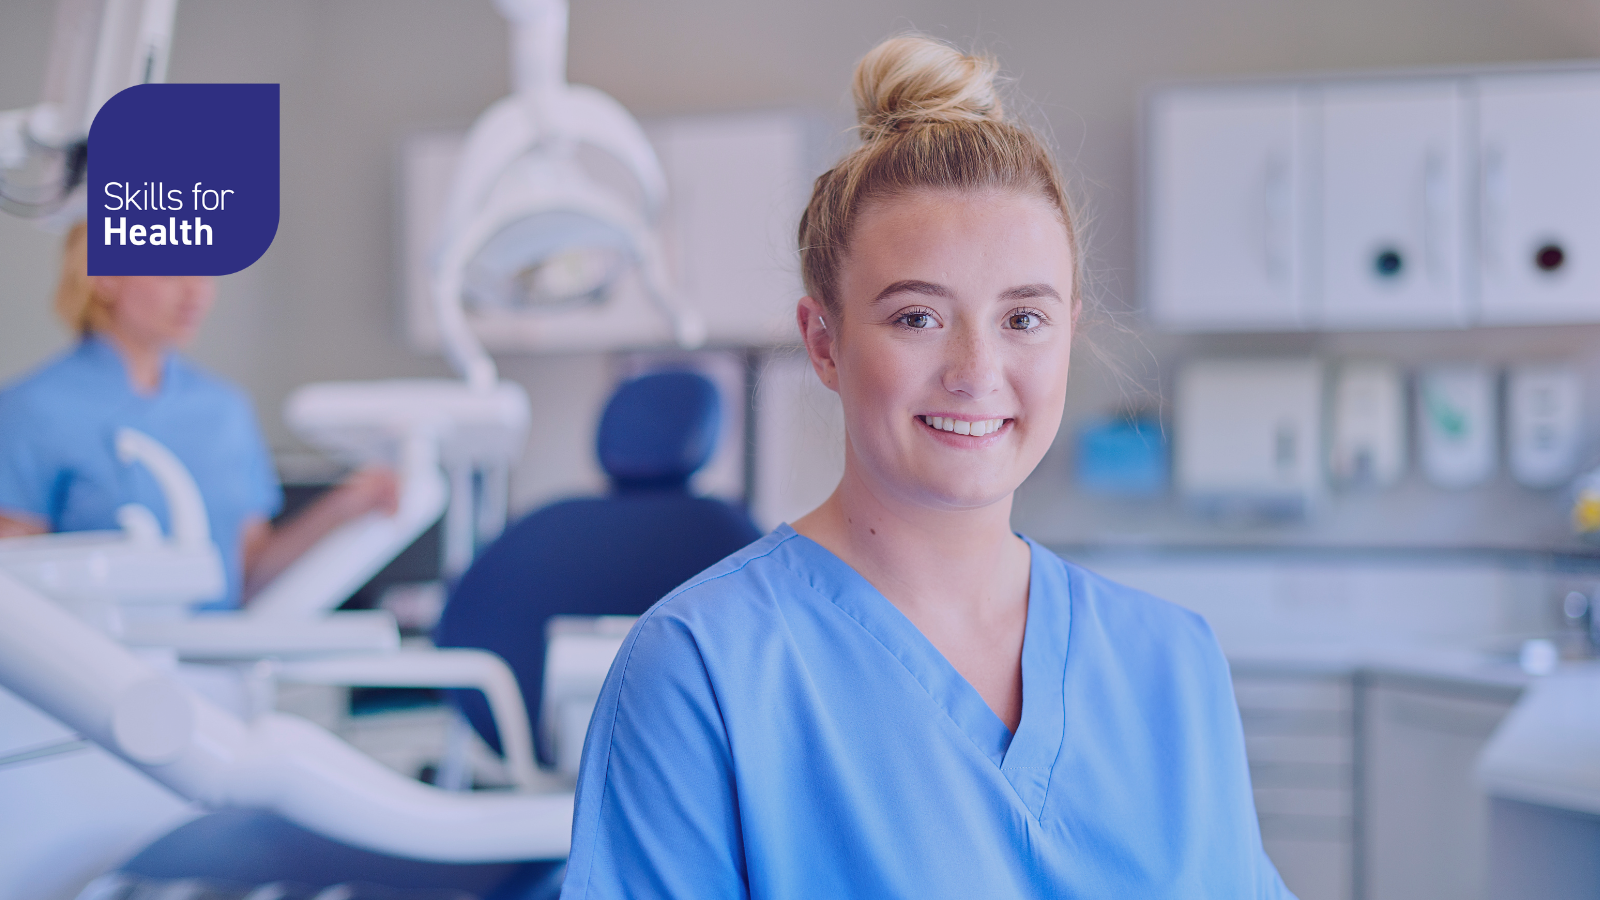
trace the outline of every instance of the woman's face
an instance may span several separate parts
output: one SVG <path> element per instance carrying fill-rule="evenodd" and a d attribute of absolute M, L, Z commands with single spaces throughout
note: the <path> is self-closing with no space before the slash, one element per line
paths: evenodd
<path fill-rule="evenodd" d="M 815 320 L 828 314 L 810 297 L 802 301 L 799 313 L 809 352 L 821 379 L 842 397 L 849 463 L 873 490 L 911 505 L 951 510 L 983 507 L 1009 497 L 1039 462 L 1054 439 L 1062 417 L 1076 311 L 1072 295 L 1074 264 L 1066 230 L 1054 208 L 1041 198 L 1010 191 L 955 192 L 926 190 L 872 203 L 861 212 L 839 277 L 842 323 L 828 319 L 825 330 Z"/>
<path fill-rule="evenodd" d="M 94 280 L 96 291 L 107 303 L 111 329 L 121 337 L 149 346 L 182 347 L 192 340 L 213 304 L 215 292 L 213 279 L 203 276 L 97 276 Z"/>

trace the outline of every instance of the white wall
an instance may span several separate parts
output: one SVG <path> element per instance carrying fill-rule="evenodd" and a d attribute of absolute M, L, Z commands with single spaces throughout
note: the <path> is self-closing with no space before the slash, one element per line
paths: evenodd
<path fill-rule="evenodd" d="M 1102 2 L 1043 0 L 812 0 L 808 2 L 573 0 L 570 77 L 605 89 L 641 115 L 799 105 L 846 117 L 849 73 L 858 56 L 886 34 L 911 27 L 988 48 L 1020 82 L 1028 116 L 1052 132 L 1087 201 L 1096 294 L 1113 310 L 1132 302 L 1133 292 L 1137 96 L 1153 82 L 1199 76 L 1600 56 L 1600 0 L 1129 0 Z M 276 413 L 289 389 L 306 380 L 444 373 L 443 365 L 410 352 L 400 335 L 394 245 L 394 153 L 400 136 L 416 128 L 464 125 L 508 87 L 504 29 L 489 0 L 186 0 L 180 3 L 169 78 L 176 81 L 276 81 L 282 84 L 283 215 L 276 243 L 254 268 L 222 280 L 219 307 L 193 354 L 253 392 L 274 445 L 294 446 Z M 527 384 L 536 401 L 534 447 L 519 479 L 519 505 L 600 484 L 589 445 L 611 369 L 603 357 L 569 356 L 510 361 L 505 371 Z M 47 312 L 55 267 L 55 240 L 8 216 L 0 219 L 0 380 L 31 367 L 67 342 Z M 0 110 L 36 101 L 53 7 L 52 0 L 8 0 L 0 10 Z M 1193 346 L 1156 337 L 1137 353 L 1126 338 L 1104 331 L 1101 342 L 1131 361 L 1138 381 L 1155 383 L 1158 370 L 1147 361 L 1169 359 Z M 1116 403 L 1121 386 L 1085 364 L 1072 408 L 1088 410 Z M 1436 339 L 1448 354 L 1494 346 L 1494 336 Z M 1579 347 L 1599 344 L 1600 330 L 1551 337 Z"/>

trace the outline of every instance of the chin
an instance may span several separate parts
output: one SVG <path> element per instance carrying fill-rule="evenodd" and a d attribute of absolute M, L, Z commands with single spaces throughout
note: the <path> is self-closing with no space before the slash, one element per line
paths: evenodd
<path fill-rule="evenodd" d="M 933 508 L 951 510 L 965 510 L 986 508 L 1011 496 L 1020 482 L 990 477 L 951 477 L 954 473 L 947 473 L 940 476 L 926 476 L 915 479 L 914 483 L 907 486 L 909 495 L 920 499 L 923 505 Z"/>

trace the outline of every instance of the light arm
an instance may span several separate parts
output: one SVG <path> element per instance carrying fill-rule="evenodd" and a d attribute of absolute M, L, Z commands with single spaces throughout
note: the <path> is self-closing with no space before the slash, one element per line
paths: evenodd
<path fill-rule="evenodd" d="M 164 81 L 176 0 L 59 0 L 41 102 L 32 108 L 0 114 L 0 208 L 25 217 L 45 216 L 60 207 L 86 174 L 86 138 L 94 116 L 107 98 L 132 85 Z"/>

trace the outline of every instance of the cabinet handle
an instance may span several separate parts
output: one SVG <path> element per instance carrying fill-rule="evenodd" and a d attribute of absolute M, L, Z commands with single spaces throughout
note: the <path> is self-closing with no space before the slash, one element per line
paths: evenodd
<path fill-rule="evenodd" d="M 1423 221 L 1423 249 L 1425 266 L 1431 280 L 1438 281 L 1444 274 L 1443 248 L 1442 243 L 1448 228 L 1448 195 L 1446 166 L 1443 154 L 1435 150 L 1429 152 L 1424 162 L 1423 183 L 1424 216 Z"/>
<path fill-rule="evenodd" d="M 1289 245 L 1292 226 L 1291 191 L 1289 164 L 1282 153 L 1274 153 L 1266 159 L 1264 178 L 1264 210 L 1263 261 L 1266 274 L 1271 281 L 1282 283 L 1287 281 L 1289 274 Z"/>
<path fill-rule="evenodd" d="M 1491 271 L 1499 267 L 1501 261 L 1499 257 L 1505 206 L 1504 154 L 1501 148 L 1495 145 L 1487 145 L 1482 149 L 1480 169 L 1479 224 L 1479 242 L 1478 253 L 1483 269 Z"/>

